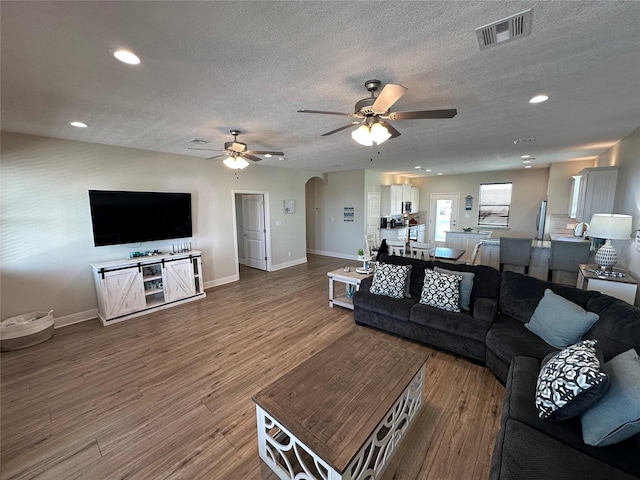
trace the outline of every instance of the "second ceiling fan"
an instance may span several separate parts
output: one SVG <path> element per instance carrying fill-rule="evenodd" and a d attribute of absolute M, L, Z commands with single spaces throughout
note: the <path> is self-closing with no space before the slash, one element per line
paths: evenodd
<path fill-rule="evenodd" d="M 431 110 L 402 112 L 389 112 L 390 108 L 403 96 L 408 89 L 400 85 L 386 84 L 380 93 L 376 98 L 374 95 L 381 85 L 381 81 L 374 79 L 365 82 L 365 86 L 372 96 L 359 100 L 355 105 L 355 113 L 348 113 L 302 109 L 297 111 L 301 113 L 327 114 L 354 117 L 359 119 L 341 127 L 323 134 L 322 136 L 327 136 L 357 125 L 361 126 L 352 132 L 352 138 L 361 144 L 369 146 L 375 143 L 379 145 L 388 139 L 398 137 L 401 133 L 384 120 L 432 119 L 451 118 L 458 114 L 456 109 Z"/>
<path fill-rule="evenodd" d="M 236 130 L 231 130 L 230 133 L 234 137 L 233 141 L 224 143 L 225 150 L 217 150 L 205 148 L 188 147 L 189 150 L 212 151 L 226 152 L 225 153 L 207 158 L 208 160 L 223 157 L 228 157 L 222 162 L 228 167 L 235 170 L 244 168 L 249 165 L 248 160 L 255 162 L 263 160 L 255 155 L 278 156 L 283 156 L 285 153 L 278 151 L 267 151 L 247 150 L 247 144 L 237 141 L 237 136 L 243 132 Z"/>

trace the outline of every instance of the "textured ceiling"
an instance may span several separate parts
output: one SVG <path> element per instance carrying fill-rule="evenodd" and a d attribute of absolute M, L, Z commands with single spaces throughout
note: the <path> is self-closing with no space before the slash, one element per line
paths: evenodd
<path fill-rule="evenodd" d="M 447 174 L 522 168 L 521 154 L 532 154 L 535 166 L 594 157 L 640 126 L 640 1 L 597 1 L 418 1 L 365 2 L 361 1 L 291 2 L 252 1 L 170 2 L 141 1 L 33 2 L 0 2 L 2 130 L 81 141 L 203 157 L 215 155 L 185 150 L 192 138 L 206 139 L 215 150 L 232 139 L 229 129 L 242 129 L 241 140 L 254 150 L 283 150 L 285 158 L 264 158 L 263 165 L 324 171 L 367 169 L 425 175 L 413 169 L 417 165 Z M 374 148 L 360 146 L 350 138 L 350 129 L 322 138 L 321 134 L 349 123 L 348 117 L 296 113 L 301 108 L 352 113 L 356 101 L 369 95 L 363 83 L 370 78 L 404 85 L 409 91 L 393 106 L 392 111 L 458 108 L 458 116 L 444 120 L 404 120 L 391 122 L 403 135 Z M 474 29 L 532 8 L 531 35 L 480 51 Z M 143 59 L 138 67 L 121 64 L 108 54 L 114 48 L 130 48 Z M 544 104 L 530 105 L 527 100 L 539 92 L 552 96 Z M 91 127 L 77 130 L 67 123 L 79 119 Z M 514 139 L 534 138 L 534 142 L 515 145 Z"/>

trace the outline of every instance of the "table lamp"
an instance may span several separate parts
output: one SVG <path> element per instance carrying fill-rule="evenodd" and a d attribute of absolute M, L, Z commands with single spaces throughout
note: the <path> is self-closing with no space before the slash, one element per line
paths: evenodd
<path fill-rule="evenodd" d="M 589 225 L 586 235 L 590 237 L 605 238 L 605 243 L 597 252 L 594 258 L 595 262 L 604 270 L 612 270 L 612 268 L 617 262 L 617 254 L 610 240 L 619 240 L 628 239 L 632 228 L 632 217 L 629 215 L 613 214 L 594 214 Z"/>

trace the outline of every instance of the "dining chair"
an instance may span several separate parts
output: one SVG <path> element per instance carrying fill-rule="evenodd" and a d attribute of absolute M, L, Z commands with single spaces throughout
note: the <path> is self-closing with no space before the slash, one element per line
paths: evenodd
<path fill-rule="evenodd" d="M 375 234 L 367 234 L 364 236 L 365 250 L 371 258 L 375 258 L 377 256 L 379 249 L 379 244 L 378 246 L 377 238 Z"/>
<path fill-rule="evenodd" d="M 406 242 L 399 240 L 388 240 L 386 241 L 388 248 L 388 255 L 404 256 L 406 251 Z"/>
<path fill-rule="evenodd" d="M 500 257 L 499 261 L 500 265 L 500 272 L 503 272 L 505 264 L 515 266 L 523 266 L 525 275 L 528 275 L 531 253 L 532 238 L 500 237 Z"/>
<path fill-rule="evenodd" d="M 482 243 L 483 242 L 479 242 L 475 244 L 475 245 L 471 255 L 470 260 L 465 262 L 461 262 L 461 263 L 472 266 L 477 264 L 476 263 L 481 249 Z"/>
<path fill-rule="evenodd" d="M 433 259 L 435 252 L 436 244 L 434 243 L 410 242 L 410 254 L 412 258 L 422 259 L 427 260 Z"/>
<path fill-rule="evenodd" d="M 556 240 L 552 240 L 551 243 L 547 280 L 552 281 L 554 271 L 564 271 L 574 273 L 576 277 L 572 284 L 575 286 L 579 269 L 579 264 L 587 264 L 589 258 L 591 242 L 569 242 Z"/>

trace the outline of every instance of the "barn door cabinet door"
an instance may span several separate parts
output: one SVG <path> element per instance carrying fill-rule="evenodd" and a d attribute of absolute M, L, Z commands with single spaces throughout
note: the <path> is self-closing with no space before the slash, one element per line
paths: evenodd
<path fill-rule="evenodd" d="M 141 310 L 146 308 L 145 293 L 142 278 L 142 273 L 138 267 L 104 272 L 103 286 L 104 298 L 105 315 L 108 319 L 117 317 Z"/>
<path fill-rule="evenodd" d="M 165 302 L 171 302 L 196 295 L 195 286 L 193 265 L 189 258 L 179 260 L 171 261 L 163 263 L 163 278 L 165 298 Z"/>

